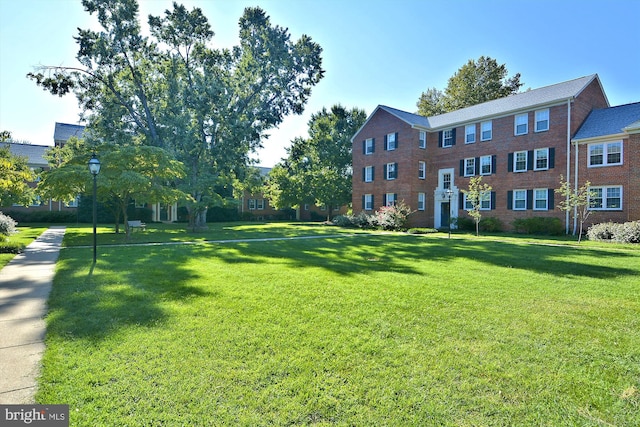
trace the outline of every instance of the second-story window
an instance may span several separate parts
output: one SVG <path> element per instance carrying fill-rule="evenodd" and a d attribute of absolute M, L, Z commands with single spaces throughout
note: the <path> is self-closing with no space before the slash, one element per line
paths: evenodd
<path fill-rule="evenodd" d="M 453 129 L 451 129 L 443 131 L 442 136 L 442 147 L 450 147 L 455 144 L 454 143 L 454 134 Z"/>
<path fill-rule="evenodd" d="M 526 172 L 527 170 L 527 151 L 520 151 L 514 153 L 514 160 L 513 171 L 516 172 Z"/>
<path fill-rule="evenodd" d="M 425 179 L 426 177 L 426 162 L 422 161 L 419 161 L 418 171 L 418 175 L 419 179 Z"/>
<path fill-rule="evenodd" d="M 420 131 L 419 134 L 419 148 L 426 148 L 426 131 Z"/>
<path fill-rule="evenodd" d="M 397 163 L 389 163 L 385 165 L 385 178 L 388 180 L 392 180 L 397 178 Z"/>
<path fill-rule="evenodd" d="M 363 150 L 365 155 L 370 155 L 374 153 L 375 151 L 375 139 L 373 138 L 369 138 L 364 141 L 364 150 Z"/>
<path fill-rule="evenodd" d="M 541 149 L 536 149 L 534 152 L 534 166 L 535 164 L 534 170 L 545 170 L 549 169 L 549 148 L 543 148 Z"/>

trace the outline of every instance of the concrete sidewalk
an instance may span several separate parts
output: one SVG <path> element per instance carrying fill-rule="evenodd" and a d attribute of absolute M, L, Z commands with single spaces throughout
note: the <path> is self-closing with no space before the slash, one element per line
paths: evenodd
<path fill-rule="evenodd" d="M 65 227 L 51 227 L 29 245 L 23 253 L 18 255 L 0 271 L 0 404 L 15 404 L 34 403 L 34 395 L 36 391 L 41 359 L 44 347 L 46 303 L 51 289 L 55 266 L 65 231 Z"/>

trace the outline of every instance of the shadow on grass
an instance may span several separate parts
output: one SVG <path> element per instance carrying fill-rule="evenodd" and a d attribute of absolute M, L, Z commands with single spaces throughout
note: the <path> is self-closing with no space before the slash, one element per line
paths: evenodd
<path fill-rule="evenodd" d="M 197 272 L 185 266 L 189 254 L 176 254 L 170 247 L 154 248 L 127 247 L 109 250 L 102 249 L 96 265 L 92 264 L 90 251 L 79 249 L 64 250 L 61 254 L 48 304 L 49 312 L 47 317 L 48 335 L 62 334 L 69 338 L 78 337 L 98 340 L 127 326 L 153 327 L 160 326 L 171 318 L 165 303 L 204 297 L 215 297 L 215 293 L 189 284 L 199 276 Z"/>
<path fill-rule="evenodd" d="M 295 267 L 320 267 L 344 275 L 359 274 L 364 272 L 391 271 L 406 274 L 424 274 L 424 270 L 418 270 L 415 264 L 425 261 L 437 261 L 453 263 L 463 258 L 480 262 L 493 266 L 519 269 L 562 276 L 580 276 L 604 279 L 611 279 L 624 276 L 636 276 L 640 274 L 637 269 L 588 263 L 588 258 L 611 259 L 617 261 L 621 258 L 637 258 L 630 254 L 593 249 L 576 248 L 564 246 L 548 246 L 489 241 L 453 240 L 406 235 L 357 235 L 348 237 L 332 238 L 320 240 L 289 240 L 275 241 L 265 244 L 244 242 L 235 244 L 236 251 L 214 251 L 208 256 L 215 256 L 230 264 L 239 263 L 263 263 L 273 259 L 285 259 Z"/>
<path fill-rule="evenodd" d="M 319 268 L 346 276 L 368 273 L 389 272 L 411 275 L 425 275 L 424 261 L 448 263 L 455 270 L 457 260 L 467 259 L 498 267 L 506 267 L 553 275 L 587 277 L 612 280 L 626 276 L 639 276 L 638 268 L 619 267 L 621 258 L 630 257 L 637 266 L 637 257 L 630 254 L 603 250 L 518 244 L 507 242 L 496 242 L 401 235 L 358 235 L 335 238 L 195 245 L 139 246 L 102 248 L 95 269 L 91 272 L 91 249 L 67 249 L 62 252 L 49 302 L 48 331 L 49 336 L 60 335 L 98 340 L 131 326 L 154 328 L 169 321 L 176 302 L 186 302 L 199 298 L 215 298 L 219 296 L 215 282 L 203 283 L 199 272 L 206 268 L 220 268 L 220 261 L 232 271 L 239 264 L 255 265 L 256 270 L 263 265 L 282 263 L 289 274 L 297 269 L 303 274 L 310 274 L 307 268 Z M 215 259 L 219 264 L 207 263 L 207 259 Z M 319 280 L 315 275 L 308 280 Z"/>

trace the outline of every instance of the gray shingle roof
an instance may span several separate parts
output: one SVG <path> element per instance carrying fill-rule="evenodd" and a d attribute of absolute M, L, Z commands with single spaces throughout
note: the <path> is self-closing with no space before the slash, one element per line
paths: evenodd
<path fill-rule="evenodd" d="M 636 103 L 596 110 L 592 111 L 582 125 L 572 140 L 576 141 L 612 135 L 617 135 L 623 133 L 626 127 L 635 128 L 640 120 L 640 102 Z"/>
<path fill-rule="evenodd" d="M 75 136 L 79 138 L 82 138 L 85 128 L 84 126 L 71 124 L 61 123 L 56 122 L 54 132 L 54 142 L 66 142 L 70 137 Z"/>
<path fill-rule="evenodd" d="M 392 114 L 413 126 L 434 130 L 456 126 L 461 124 L 475 122 L 499 116 L 565 101 L 577 97 L 594 79 L 599 81 L 599 77 L 596 74 L 524 92 L 443 114 L 429 117 L 425 117 L 386 106 L 379 105 L 378 107 Z"/>
<path fill-rule="evenodd" d="M 46 150 L 53 147 L 47 146 L 4 142 L 0 144 L 2 148 L 8 146 L 12 155 L 23 157 L 26 157 L 29 166 L 34 167 L 44 167 L 48 166 L 48 162 L 45 160 L 44 155 Z"/>

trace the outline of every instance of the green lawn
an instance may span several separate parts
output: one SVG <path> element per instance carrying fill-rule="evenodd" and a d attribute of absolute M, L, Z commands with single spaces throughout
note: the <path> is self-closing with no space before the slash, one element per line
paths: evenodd
<path fill-rule="evenodd" d="M 63 248 L 49 304 L 47 346 L 37 402 L 70 404 L 73 426 L 211 425 L 504 426 L 640 426 L 640 249 L 612 245 L 580 246 L 527 244 L 525 239 L 478 238 L 458 235 L 449 240 L 439 235 L 371 234 L 346 235 L 337 238 L 180 245 L 100 247 L 97 265 L 91 268 L 91 251 L 84 248 Z M 337 234 L 339 228 L 281 225 L 222 225 L 218 233 L 239 238 L 326 234 Z M 70 240 L 84 245 L 92 239 L 70 228 Z"/>
<path fill-rule="evenodd" d="M 20 243 L 26 246 L 28 245 L 47 229 L 49 227 L 43 226 L 32 226 L 28 227 L 17 227 L 18 233 L 9 236 L 8 241 Z M 4 253 L 0 253 L 0 268 L 4 267 L 7 264 L 15 257 L 15 254 Z"/>

